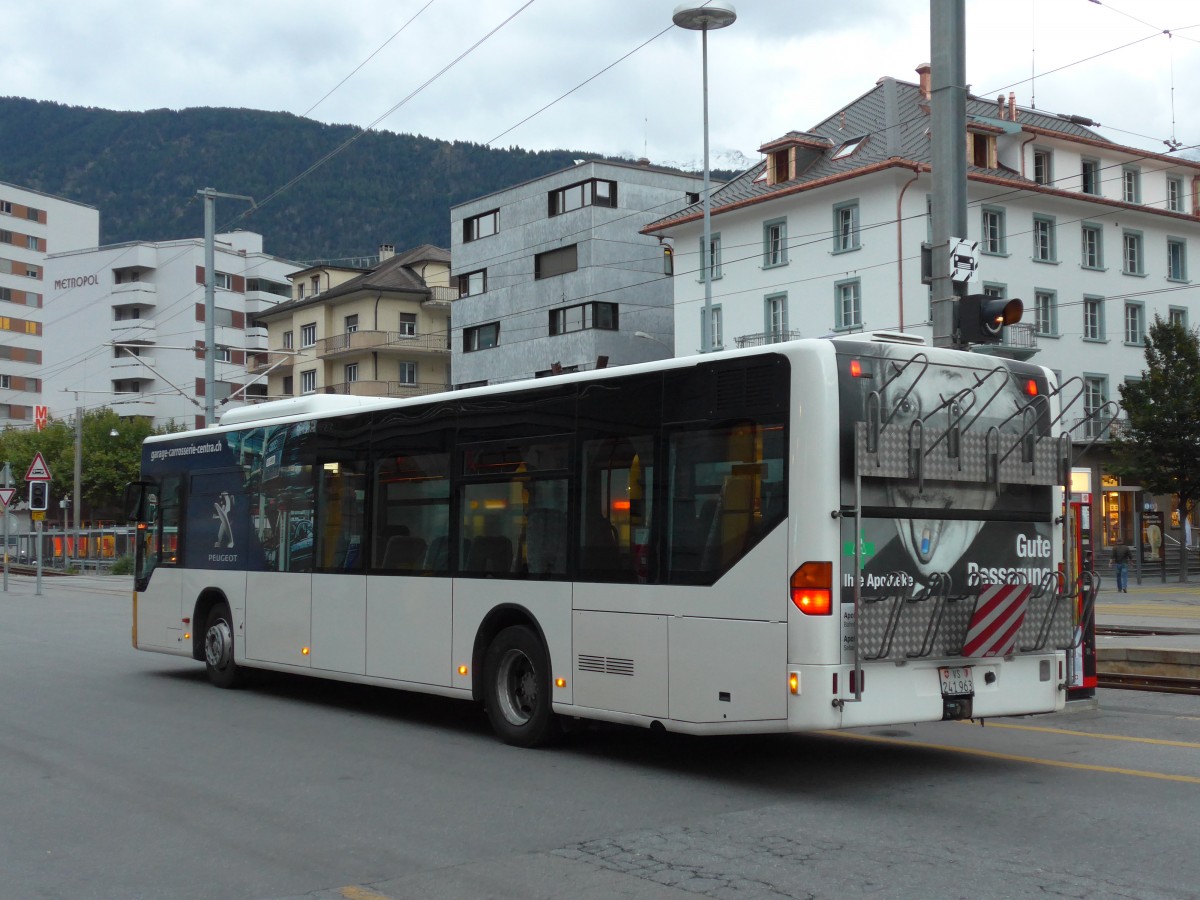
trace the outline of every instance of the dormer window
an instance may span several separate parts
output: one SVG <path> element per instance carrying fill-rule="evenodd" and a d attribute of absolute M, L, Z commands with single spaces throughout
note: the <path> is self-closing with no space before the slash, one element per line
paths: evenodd
<path fill-rule="evenodd" d="M 791 148 L 784 148 L 771 152 L 768 158 L 768 184 L 776 184 L 790 180 L 791 176 Z"/>
<path fill-rule="evenodd" d="M 970 165 L 981 168 L 997 168 L 996 144 L 995 135 L 971 131 L 967 134 L 967 158 Z"/>

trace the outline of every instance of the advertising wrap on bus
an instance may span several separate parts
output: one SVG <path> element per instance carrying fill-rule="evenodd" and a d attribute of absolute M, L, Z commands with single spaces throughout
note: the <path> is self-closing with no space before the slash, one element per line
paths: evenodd
<path fill-rule="evenodd" d="M 982 584 L 1041 584 L 1055 568 L 1051 488 L 1056 473 L 1049 388 L 1042 368 L 978 355 L 979 366 L 965 365 L 960 354 L 952 364 L 930 362 L 937 355 L 880 345 L 842 344 L 839 364 L 841 394 L 842 508 L 861 507 L 857 536 L 854 518 L 843 518 L 840 585 L 843 609 L 853 609 L 856 565 L 860 580 L 860 599 L 868 602 L 901 594 L 915 595 L 946 575 L 945 592 L 954 597 L 977 592 Z"/>

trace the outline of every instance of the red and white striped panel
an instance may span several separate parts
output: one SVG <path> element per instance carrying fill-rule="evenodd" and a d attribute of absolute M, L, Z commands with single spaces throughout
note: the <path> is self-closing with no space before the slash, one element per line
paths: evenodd
<path fill-rule="evenodd" d="M 1009 655 L 1015 648 L 1018 633 L 1023 623 L 1029 599 L 1033 589 L 1032 585 L 997 585 L 982 585 L 974 614 L 971 619 L 962 652 L 963 657 L 1000 657 Z"/>

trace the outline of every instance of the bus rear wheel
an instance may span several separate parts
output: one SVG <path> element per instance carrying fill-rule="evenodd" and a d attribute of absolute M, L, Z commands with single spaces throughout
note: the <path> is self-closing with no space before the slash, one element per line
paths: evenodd
<path fill-rule="evenodd" d="M 234 662 L 234 638 L 230 608 L 226 602 L 221 601 L 211 609 L 208 617 L 204 641 L 206 671 L 211 684 L 221 688 L 233 688 L 238 686 L 242 679 L 242 669 Z"/>
<path fill-rule="evenodd" d="M 526 626 L 510 626 L 499 633 L 488 647 L 484 666 L 486 711 L 494 731 L 506 744 L 528 748 L 546 745 L 558 735 L 557 721 L 552 709 L 548 654 L 539 637 Z"/>

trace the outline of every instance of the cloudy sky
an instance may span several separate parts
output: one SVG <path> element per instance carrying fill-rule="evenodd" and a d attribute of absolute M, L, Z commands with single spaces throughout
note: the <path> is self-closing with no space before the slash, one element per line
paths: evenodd
<path fill-rule="evenodd" d="M 224 106 L 286 111 L 324 121 L 530 149 L 561 148 L 648 157 L 657 162 L 689 162 L 701 158 L 700 36 L 671 26 L 675 0 L 238 0 L 70 0 L 66 3 L 1 1 L 8 43 L 0 61 L 0 90 L 10 95 L 119 110 Z M 1194 0 L 967 0 L 967 72 L 974 91 L 983 96 L 1014 90 L 1021 105 L 1088 116 L 1114 141 L 1161 151 L 1172 136 L 1187 147 L 1200 142 L 1200 4 Z M 805 129 L 870 88 L 884 74 L 915 81 L 914 67 L 930 58 L 927 0 L 736 0 L 737 23 L 710 36 L 710 112 L 713 151 L 735 150 L 757 159 L 757 147 L 793 128 Z M 522 124 L 523 120 L 582 83 L 578 90 Z"/>

